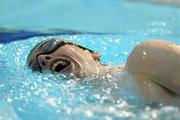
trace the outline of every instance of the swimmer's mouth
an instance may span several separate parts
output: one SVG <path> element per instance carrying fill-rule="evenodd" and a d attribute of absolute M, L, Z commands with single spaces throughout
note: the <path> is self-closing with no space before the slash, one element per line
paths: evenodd
<path fill-rule="evenodd" d="M 53 64 L 52 67 L 52 72 L 59 72 L 57 73 L 62 72 L 63 72 L 70 68 L 71 66 L 71 62 L 70 62 L 66 60 L 59 60 Z"/>

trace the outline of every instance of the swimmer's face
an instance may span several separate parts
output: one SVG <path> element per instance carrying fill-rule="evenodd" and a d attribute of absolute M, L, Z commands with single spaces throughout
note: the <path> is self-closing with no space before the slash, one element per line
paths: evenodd
<path fill-rule="evenodd" d="M 28 57 L 28 64 L 33 70 L 37 70 L 42 72 L 48 70 L 54 73 L 58 73 L 67 75 L 72 74 L 78 77 L 84 76 L 88 74 L 92 71 L 95 70 L 100 63 L 98 60 L 99 60 L 100 54 L 88 49 L 78 45 L 61 40 L 50 39 L 35 46 L 33 50 L 31 52 Z"/>

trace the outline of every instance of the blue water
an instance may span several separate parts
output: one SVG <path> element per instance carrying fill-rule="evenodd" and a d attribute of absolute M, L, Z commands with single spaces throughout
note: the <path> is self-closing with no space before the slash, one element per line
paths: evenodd
<path fill-rule="evenodd" d="M 47 31 L 52 32 L 61 29 L 83 31 L 89 32 L 108 33 L 125 33 L 141 31 L 147 31 L 151 34 L 159 31 L 162 35 L 167 34 L 171 34 L 179 36 L 180 32 L 179 27 L 180 29 L 179 19 L 180 21 L 180 11 L 179 7 L 175 7 L 170 5 L 152 4 L 147 3 L 152 0 L 91 0 L 87 1 L 83 0 L 75 0 L 71 1 L 65 0 L 51 0 L 51 2 L 48 0 L 33 0 L 24 2 L 24 0 L 0 0 L 0 27 L 14 30 L 18 29 L 23 30 L 32 30 L 44 32 Z M 141 1 L 147 1 L 145 2 L 139 2 Z"/>
<path fill-rule="evenodd" d="M 67 120 L 71 119 L 75 120 L 84 119 L 134 119 L 142 119 L 171 118 L 175 119 L 180 117 L 179 114 L 180 112 L 178 108 L 170 106 L 163 106 L 155 107 L 147 105 L 140 100 L 134 98 L 136 97 L 133 92 L 133 89 L 128 87 L 131 86 L 131 82 L 126 86 L 116 85 L 117 89 L 116 90 L 118 94 L 114 95 L 108 92 L 109 89 L 114 89 L 114 83 L 107 88 L 105 88 L 98 83 L 82 84 L 76 80 L 65 80 L 61 77 L 47 73 L 44 74 L 32 72 L 26 65 L 26 61 L 27 55 L 34 45 L 40 41 L 50 37 L 59 38 L 63 38 L 80 44 L 100 52 L 102 55 L 101 62 L 111 65 L 116 65 L 125 63 L 126 58 L 135 45 L 147 37 L 134 34 L 134 37 L 130 37 L 125 35 L 99 35 L 85 34 L 83 35 L 65 35 L 57 36 L 39 37 L 35 37 L 7 44 L 0 44 L 0 71 L 1 75 L 0 84 L 0 94 L 1 92 L 0 100 L 0 119 L 5 120 L 45 120 L 43 119 L 52 120 Z M 177 43 L 179 42 L 176 40 L 168 40 Z M 114 78 L 109 78 L 109 80 L 114 80 Z M 122 73 L 116 73 L 120 75 Z"/>
<path fill-rule="evenodd" d="M 116 78 L 105 76 L 108 80 L 106 87 L 99 82 L 93 82 L 90 78 L 86 79 L 87 82 L 83 83 L 76 79 L 65 80 L 60 76 L 47 73 L 42 74 L 33 72 L 27 67 L 26 62 L 27 56 L 29 52 L 38 42 L 48 38 L 63 38 L 85 46 L 101 53 L 101 62 L 110 65 L 119 65 L 125 63 L 128 55 L 135 46 L 144 40 L 153 39 L 161 39 L 180 44 L 180 8 L 177 6 L 157 4 L 153 4 L 146 2 L 140 2 L 142 0 L 136 0 L 137 2 L 130 0 L 90 0 L 92 1 L 76 0 L 71 1 L 63 0 L 38 0 L 25 1 L 21 0 L 2 0 L 0 3 L 0 29 L 0 51 L 0 120 L 87 120 L 138 120 L 160 119 L 173 120 L 180 119 L 180 109 L 174 106 L 151 105 L 141 100 L 134 91 L 131 79 L 121 80 L 122 82 L 128 82 L 130 85 L 115 84 Z M 52 37 L 51 33 L 67 33 L 63 30 L 70 30 L 75 31 L 74 34 L 54 34 Z M 36 32 L 49 33 L 45 36 L 36 36 Z M 25 34 L 21 32 L 17 34 L 19 30 L 31 31 Z M 115 73 L 120 77 L 123 73 Z M 75 34 L 78 30 L 82 34 Z M 84 34 L 87 33 L 97 33 L 95 34 Z M 6 44 L 2 44 L 5 40 Z M 105 34 L 98 34 L 100 33 L 107 33 Z"/>

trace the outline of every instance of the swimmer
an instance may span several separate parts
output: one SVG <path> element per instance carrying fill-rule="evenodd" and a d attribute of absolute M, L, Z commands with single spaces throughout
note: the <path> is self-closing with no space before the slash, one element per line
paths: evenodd
<path fill-rule="evenodd" d="M 128 72 L 136 83 L 138 88 L 140 91 L 140 95 L 146 100 L 159 103 L 163 103 L 169 105 L 175 105 L 180 106 L 180 45 L 175 44 L 170 42 L 159 40 L 148 40 L 141 43 L 134 48 L 130 54 L 125 64 L 110 68 L 100 62 L 100 53 L 94 51 L 84 47 L 65 40 L 49 39 L 48 40 L 41 42 L 34 47 L 31 51 L 28 57 L 27 62 L 29 67 L 33 70 L 42 72 L 47 70 L 53 73 L 63 74 L 67 76 L 73 75 L 79 78 L 83 78 L 89 76 L 103 75 L 107 73 L 112 75 L 114 71 L 121 71 L 123 70 Z M 128 78 L 124 78 L 125 81 Z"/>

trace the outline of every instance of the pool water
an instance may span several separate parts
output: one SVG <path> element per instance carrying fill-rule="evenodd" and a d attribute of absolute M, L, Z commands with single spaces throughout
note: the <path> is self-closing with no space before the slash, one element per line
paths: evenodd
<path fill-rule="evenodd" d="M 79 0 L 70 1 L 64 0 L 40 0 L 33 0 L 24 2 L 23 0 L 2 0 L 0 6 L 0 12 L 1 16 L 0 21 L 0 120 L 88 120 L 147 120 L 151 119 L 172 120 L 178 120 L 180 117 L 180 109 L 174 106 L 165 106 L 161 104 L 150 104 L 140 98 L 138 93 L 134 87 L 133 80 L 130 78 L 125 80 L 110 76 L 105 76 L 100 79 L 87 78 L 83 80 L 75 79 L 66 80 L 62 76 L 54 75 L 47 73 L 42 73 L 33 72 L 27 67 L 26 62 L 27 56 L 31 49 L 39 42 L 48 38 L 63 38 L 82 45 L 101 53 L 101 59 L 102 63 L 112 66 L 125 64 L 127 57 L 135 46 L 144 40 L 155 39 L 159 39 L 180 44 L 180 10 L 179 6 L 164 5 L 148 3 L 148 0 L 93 0 L 89 1 Z M 120 72 L 115 74 L 120 78 L 127 73 Z M 66 33 L 67 30 L 74 31 L 73 34 Z M 21 30 L 29 32 L 19 33 L 16 32 Z M 45 34 L 35 34 L 36 32 L 49 33 Z M 117 81 L 121 83 L 117 85 Z M 26 34 L 31 34 L 30 36 Z"/>
<path fill-rule="evenodd" d="M 179 36 L 180 32 L 179 27 L 180 29 L 179 19 L 180 21 L 180 10 L 178 6 L 165 5 L 157 4 L 152 4 L 151 0 L 97 0 L 89 0 L 91 1 L 77 0 L 70 1 L 64 0 L 51 0 L 51 2 L 48 0 L 33 0 L 24 2 L 24 0 L 1 0 L 0 9 L 1 18 L 0 21 L 0 28 L 8 29 L 13 30 L 28 30 L 46 32 L 55 32 L 59 30 L 74 30 L 82 32 L 105 33 L 121 33 L 142 32 L 147 31 L 146 34 L 157 34 L 166 35 L 170 34 L 174 35 Z M 148 4 L 148 1 L 150 1 L 151 4 Z"/>
<path fill-rule="evenodd" d="M 26 62 L 27 56 L 29 52 L 38 42 L 48 38 L 63 38 L 85 46 L 102 53 L 101 62 L 111 65 L 117 65 L 125 63 L 128 55 L 135 45 L 147 38 L 146 36 L 139 36 L 135 34 L 134 37 L 119 34 L 115 35 L 105 35 L 83 34 L 78 35 L 66 35 L 42 37 L 34 37 L 20 41 L 13 42 L 6 44 L 0 44 L 0 71 L 1 75 L 0 84 L 0 120 L 45 120 L 43 119 L 52 120 L 67 120 L 74 119 L 72 120 L 87 119 L 102 119 L 106 120 L 117 119 L 146 119 L 171 119 L 175 119 L 179 118 L 180 112 L 178 108 L 171 106 L 156 105 L 156 106 L 149 105 L 139 99 L 133 89 L 132 84 L 129 80 L 121 80 L 124 81 L 128 81 L 130 85 L 113 84 L 116 78 L 110 77 L 107 79 L 112 83 L 107 87 L 102 86 L 96 79 L 96 82 L 87 82 L 88 84 L 82 83 L 75 79 L 66 80 L 62 77 L 57 75 L 53 75 L 49 73 L 44 73 L 44 74 L 33 72 L 27 67 Z M 115 90 L 116 94 L 111 94 L 111 91 Z M 122 73 L 117 73 L 120 77 Z M 178 43 L 175 39 L 173 42 Z"/>

